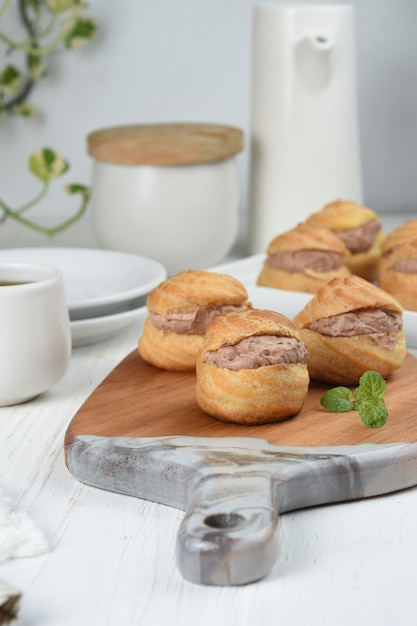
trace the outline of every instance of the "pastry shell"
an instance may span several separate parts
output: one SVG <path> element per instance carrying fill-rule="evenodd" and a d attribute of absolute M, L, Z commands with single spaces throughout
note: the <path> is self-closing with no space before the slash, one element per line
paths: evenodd
<path fill-rule="evenodd" d="M 335 252 L 343 259 L 348 256 L 349 252 L 342 241 L 330 230 L 325 228 L 315 228 L 305 224 L 300 224 L 294 228 L 280 234 L 271 241 L 267 249 L 268 256 L 283 251 L 291 252 L 302 251 L 312 251 Z M 312 269 L 305 269 L 301 272 L 290 272 L 280 268 L 275 268 L 269 265 L 267 257 L 264 262 L 257 280 L 258 286 L 263 286 L 307 293 L 316 293 L 321 286 L 336 276 L 348 276 L 350 272 L 345 265 L 341 264 L 339 268 L 325 272 L 319 272 Z"/>
<path fill-rule="evenodd" d="M 398 246 L 413 240 L 417 240 L 417 219 L 410 219 L 403 223 L 390 233 L 386 237 L 381 246 L 381 252 L 383 255 L 389 252 Z"/>
<path fill-rule="evenodd" d="M 381 246 L 381 255 L 379 265 L 379 276 L 388 268 L 395 264 L 399 258 L 407 258 L 404 256 L 406 249 L 404 246 L 408 244 L 412 246 L 417 242 L 417 219 L 406 221 L 397 228 L 388 234 Z M 401 247 L 401 251 L 397 253 L 397 248 Z M 413 256 L 413 251 L 410 249 L 411 256 Z M 398 254 L 403 255 L 398 258 Z"/>
<path fill-rule="evenodd" d="M 391 250 L 391 254 L 386 258 L 381 266 L 379 277 L 379 284 L 382 289 L 397 299 L 400 304 L 407 310 L 417 311 L 417 273 L 409 273 L 398 271 L 396 264 L 401 261 L 412 260 L 417 263 L 417 236 L 416 239 L 398 245 Z"/>
<path fill-rule="evenodd" d="M 396 333 L 396 345 L 389 349 L 375 342 L 370 334 L 355 335 L 351 337 L 337 336 L 326 336 L 309 328 L 313 321 L 365 308 L 384 309 L 402 314 L 403 310 L 398 301 L 380 288 L 357 276 L 352 276 L 344 279 L 335 278 L 322 288 L 295 317 L 294 321 L 300 331 L 301 337 L 308 349 L 308 368 L 311 379 L 342 385 L 356 385 L 361 375 L 368 370 L 378 371 L 384 378 L 388 378 L 394 371 L 400 367 L 406 355 L 405 335 L 403 330 Z"/>
<path fill-rule="evenodd" d="M 348 230 L 356 228 L 373 219 L 379 219 L 378 214 L 373 210 L 350 200 L 338 199 L 327 204 L 320 210 L 310 215 L 306 220 L 306 224 L 318 228 L 326 228 L 336 232 L 339 230 Z"/>
<path fill-rule="evenodd" d="M 147 306 L 149 313 L 153 311 L 164 316 L 169 312 L 182 313 L 191 313 L 201 306 L 212 307 L 227 305 L 239 306 L 248 303 L 248 295 L 244 286 L 236 279 L 228 275 L 209 271 L 188 270 L 175 275 L 162 283 L 149 293 L 147 300 Z M 149 314 L 145 321 L 142 335 L 138 343 L 138 350 L 143 359 L 154 366 L 171 371 L 195 371 L 196 360 L 203 342 L 203 335 L 197 334 L 181 334 L 168 330 L 159 330 L 152 324 Z"/>
<path fill-rule="evenodd" d="M 338 199 L 326 205 L 319 211 L 311 215 L 307 218 L 306 223 L 313 227 L 322 228 L 327 228 L 335 232 L 357 228 L 371 220 L 379 220 L 379 216 L 374 210 L 349 200 Z M 351 272 L 371 281 L 376 279 L 377 275 L 382 242 L 385 240 L 385 234 L 382 227 L 377 234 L 370 248 L 363 252 L 353 253 L 344 258 L 344 262 Z"/>
<path fill-rule="evenodd" d="M 253 309 L 230 313 L 217 317 L 208 327 L 197 363 L 196 401 L 202 410 L 219 420 L 241 424 L 261 424 L 280 421 L 296 414 L 301 410 L 308 391 L 309 379 L 306 363 L 284 365 L 271 365 L 237 371 L 219 367 L 205 361 L 205 352 L 217 349 L 223 345 L 238 342 L 244 338 L 256 335 L 272 335 L 292 337 L 300 341 L 300 333 L 292 322 L 284 316 L 276 312 Z"/>
<path fill-rule="evenodd" d="M 248 295 L 245 287 L 235 278 L 226 274 L 201 270 L 189 270 L 179 273 L 163 282 L 149 293 L 147 300 L 148 311 L 153 310 L 164 316 L 169 312 L 190 312 L 200 305 L 206 306 L 241 305 L 247 301 Z"/>

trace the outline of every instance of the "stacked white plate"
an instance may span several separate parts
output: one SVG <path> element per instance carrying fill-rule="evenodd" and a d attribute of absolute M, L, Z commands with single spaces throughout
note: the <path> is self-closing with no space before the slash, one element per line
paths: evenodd
<path fill-rule="evenodd" d="M 58 247 L 60 248 L 31 248 L 9 249 L 0 251 L 0 262 L 28 262 L 54 266 L 60 269 L 63 274 L 70 319 L 73 346 L 85 345 L 111 337 L 119 332 L 139 318 L 148 293 L 167 277 L 166 269 L 158 262 L 145 256 L 121 252 L 96 249 Z"/>

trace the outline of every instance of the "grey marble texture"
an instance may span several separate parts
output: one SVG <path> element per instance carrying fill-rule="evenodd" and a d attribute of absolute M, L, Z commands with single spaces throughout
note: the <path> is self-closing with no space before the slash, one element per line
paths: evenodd
<path fill-rule="evenodd" d="M 186 510 L 177 537 L 177 562 L 179 570 L 188 581 L 208 585 L 240 585 L 256 581 L 268 574 L 277 556 L 279 514 L 289 511 L 321 504 L 364 498 L 398 490 L 417 484 L 417 444 L 404 443 L 385 445 L 373 444 L 312 448 L 275 446 L 265 440 L 254 438 L 207 438 L 185 437 L 137 438 L 120 437 L 111 438 L 85 435 L 76 437 L 67 449 L 66 460 L 69 471 L 79 480 L 96 487 L 150 500 Z"/>

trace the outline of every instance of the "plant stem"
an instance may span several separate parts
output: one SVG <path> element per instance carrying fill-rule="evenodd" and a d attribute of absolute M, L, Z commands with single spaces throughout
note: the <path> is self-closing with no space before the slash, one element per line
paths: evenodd
<path fill-rule="evenodd" d="M 87 192 L 83 194 L 83 199 L 81 205 L 79 209 L 72 217 L 53 228 L 48 229 L 44 228 L 43 232 L 51 236 L 56 234 L 64 230 L 70 226 L 74 223 L 80 218 L 81 218 L 85 211 L 88 205 L 89 199 L 89 193 Z"/>
<path fill-rule="evenodd" d="M 11 209 L 6 203 L 0 199 L 0 209 L 3 209 L 4 215 L 0 219 L 0 223 L 4 222 L 7 217 L 13 219 L 19 223 L 45 235 L 52 236 L 66 229 L 78 220 L 84 213 L 88 205 L 89 199 L 89 194 L 87 190 L 81 195 L 83 196 L 81 205 L 77 212 L 70 218 L 54 227 L 48 228 L 37 223 L 22 216 L 22 212 L 29 208 L 38 200 L 35 199 L 18 209 Z M 47 189 L 47 185 L 46 183 L 40 195 L 44 195 Z"/>
<path fill-rule="evenodd" d="M 24 212 L 32 207 L 43 199 L 46 195 L 49 187 L 48 183 L 45 183 L 42 187 L 40 193 L 31 200 L 25 204 L 18 208 L 13 210 L 14 213 L 20 215 Z M 0 201 L 0 205 L 4 208 L 4 203 Z"/>
<path fill-rule="evenodd" d="M 22 42 L 17 42 L 7 37 L 4 33 L 0 32 L 0 39 L 12 49 L 20 50 L 34 55 L 41 54 L 49 54 L 47 53 L 43 53 L 38 50 L 39 42 L 41 40 L 52 32 L 57 22 L 57 18 L 55 15 L 51 16 L 50 22 L 43 30 L 36 32 L 32 22 L 27 13 L 25 5 L 19 0 L 19 11 L 21 19 L 24 24 L 27 31 L 30 36 Z M 59 37 L 59 42 L 63 41 L 63 37 Z"/>
<path fill-rule="evenodd" d="M 29 75 L 24 85 L 21 89 L 15 96 L 5 103 L 5 110 L 9 112 L 13 111 L 14 107 L 22 102 L 24 102 L 33 89 L 35 82 Z M 24 0 L 19 0 L 18 5 L 19 13 L 23 23 L 30 37 L 36 37 L 36 33 L 34 27 L 27 14 Z M 26 64 L 29 68 L 29 55 L 26 55 Z M 34 48 L 38 45 L 36 41 L 34 41 Z M 0 38 L 4 40 L 4 36 Z"/>
<path fill-rule="evenodd" d="M 0 10 L 0 19 L 2 19 L 8 12 L 9 11 L 12 4 L 12 0 L 4 0 L 3 6 Z"/>
<path fill-rule="evenodd" d="M 19 50 L 29 55 L 39 57 L 44 57 L 49 55 L 64 42 L 64 37 L 60 36 L 55 39 L 47 46 L 40 48 L 38 42 L 43 36 L 45 36 L 52 30 L 55 25 L 56 20 L 54 17 L 47 28 L 42 32 L 38 33 L 22 42 L 18 43 L 12 40 L 2 33 L 0 31 L 0 40 L 2 41 L 12 49 Z"/>

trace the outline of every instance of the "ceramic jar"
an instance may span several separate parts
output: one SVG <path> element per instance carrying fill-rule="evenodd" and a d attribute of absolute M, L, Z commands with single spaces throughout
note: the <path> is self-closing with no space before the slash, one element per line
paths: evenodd
<path fill-rule="evenodd" d="M 164 265 L 169 275 L 188 269 L 202 269 L 221 261 L 232 247 L 237 237 L 240 194 L 240 180 L 236 156 L 243 148 L 243 133 L 240 129 L 210 124 L 183 124 L 179 123 L 114 127 L 93 132 L 88 137 L 88 150 L 93 159 L 91 190 L 91 206 L 93 225 L 99 244 L 105 248 L 135 253 L 154 258 Z"/>

